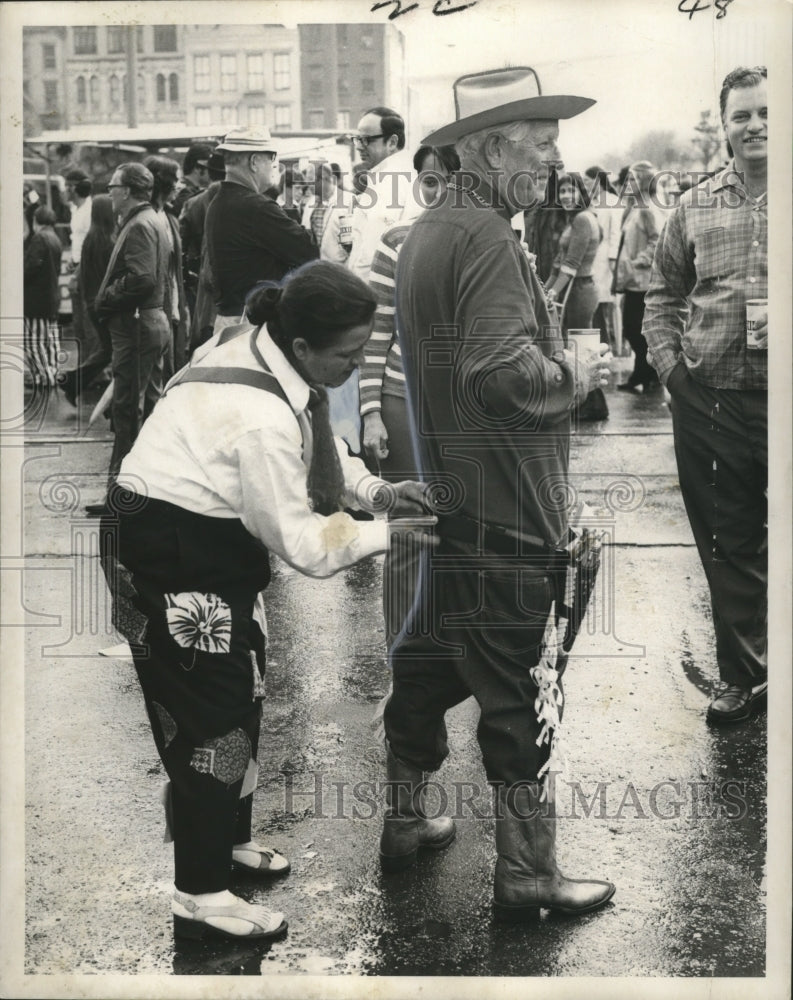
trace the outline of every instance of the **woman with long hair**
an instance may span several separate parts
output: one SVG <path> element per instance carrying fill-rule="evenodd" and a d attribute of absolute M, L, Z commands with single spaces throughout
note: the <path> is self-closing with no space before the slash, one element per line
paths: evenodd
<path fill-rule="evenodd" d="M 103 564 L 114 599 L 114 620 L 129 642 L 157 748 L 169 777 L 166 812 L 174 845 L 175 885 L 171 903 L 177 936 L 273 937 L 287 928 L 282 914 L 241 900 L 230 892 L 231 866 L 262 877 L 285 875 L 290 866 L 281 853 L 254 840 L 251 817 L 265 660 L 265 618 L 261 593 L 270 581 L 269 551 L 308 576 L 324 577 L 385 549 L 398 522 L 353 519 L 344 509 L 359 506 L 373 513 L 425 513 L 424 489 L 414 482 L 391 485 L 373 476 L 331 435 L 325 387 L 341 384 L 361 361 L 377 303 L 368 285 L 341 265 L 317 260 L 290 273 L 281 286 L 267 281 L 250 295 L 245 309 L 255 328 L 221 342 L 176 376 L 148 419 L 124 461 L 102 525 Z"/>
<path fill-rule="evenodd" d="M 590 206 L 590 197 L 579 177 L 563 173 L 559 178 L 558 193 L 560 203 L 566 214 L 566 225 L 561 235 L 547 294 L 548 301 L 553 304 L 562 302 L 561 321 L 563 340 L 567 343 L 570 329 L 592 329 L 593 317 L 598 304 L 599 293 L 593 277 L 594 262 L 602 237 L 601 229 L 594 211 Z M 602 420 L 608 418 L 609 412 L 604 392 L 599 386 L 589 392 L 583 403 L 573 411 L 578 420 Z"/>
<path fill-rule="evenodd" d="M 32 383 L 43 389 L 52 389 L 56 385 L 59 342 L 58 319 L 60 297 L 58 281 L 62 254 L 61 242 L 55 231 L 56 215 L 48 206 L 38 206 L 33 214 L 32 233 L 24 248 L 23 259 L 24 353 L 26 364 Z"/>
<path fill-rule="evenodd" d="M 91 213 L 91 225 L 83 243 L 79 271 L 78 292 L 82 300 L 87 339 L 95 345 L 88 357 L 75 369 L 63 372 L 60 377 L 60 383 L 67 400 L 74 406 L 77 398 L 110 363 L 112 352 L 111 340 L 107 328 L 98 318 L 95 311 L 95 299 L 103 280 L 112 252 L 115 238 L 116 224 L 111 200 L 108 195 L 97 195 L 92 198 Z"/>

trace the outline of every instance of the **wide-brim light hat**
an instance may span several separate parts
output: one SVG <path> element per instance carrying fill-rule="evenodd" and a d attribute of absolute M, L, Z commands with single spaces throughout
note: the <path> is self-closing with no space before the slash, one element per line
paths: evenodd
<path fill-rule="evenodd" d="M 216 147 L 217 151 L 240 152 L 262 152 L 277 153 L 277 148 L 268 128 L 263 126 L 245 127 L 235 128 L 225 135 L 223 142 Z"/>
<path fill-rule="evenodd" d="M 438 146 L 452 144 L 463 136 L 484 128 L 525 120 L 556 120 L 572 118 L 586 110 L 595 103 L 593 99 L 569 95 L 542 95 L 538 75 L 530 67 L 510 67 L 462 76 L 453 84 L 456 116 L 455 121 L 431 133 L 423 140 L 423 144 Z"/>

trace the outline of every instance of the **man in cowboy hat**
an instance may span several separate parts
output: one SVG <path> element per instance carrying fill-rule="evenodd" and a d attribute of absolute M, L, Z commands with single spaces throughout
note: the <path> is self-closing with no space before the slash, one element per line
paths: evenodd
<path fill-rule="evenodd" d="M 240 321 L 244 311 L 246 296 L 257 283 L 266 280 L 280 281 L 287 272 L 318 256 L 310 234 L 298 223 L 287 217 L 280 206 L 262 194 L 273 182 L 272 175 L 277 151 L 267 127 L 234 128 L 216 149 L 223 154 L 226 172 L 218 193 L 208 208 L 206 217 L 207 249 L 215 285 L 218 314 L 215 323 L 215 333 Z"/>
<path fill-rule="evenodd" d="M 393 691 L 383 714 L 387 741 L 388 803 L 380 849 L 383 868 L 393 871 L 414 862 L 419 848 L 444 848 L 454 837 L 454 824 L 449 818 L 428 819 L 422 803 L 423 772 L 436 770 L 448 754 L 444 712 L 473 694 L 482 709 L 477 733 L 487 775 L 496 792 L 495 916 L 518 921 L 536 916 L 542 906 L 573 915 L 601 907 L 615 892 L 611 882 L 566 879 L 555 865 L 555 825 L 539 782 L 550 760 L 538 711 L 558 729 L 561 693 L 551 657 L 539 660 L 560 571 L 552 553 L 565 540 L 570 410 L 605 378 L 602 362 L 591 355 L 584 365 L 565 349 L 538 280 L 511 227 L 511 217 L 542 196 L 551 165 L 558 160 L 558 120 L 579 114 L 595 102 L 581 97 L 542 96 L 532 69 L 512 68 L 463 77 L 454 84 L 458 120 L 422 140 L 429 145 L 455 144 L 462 166 L 442 204 L 424 213 L 412 226 L 399 257 L 396 282 L 397 319 L 414 428 L 414 446 L 424 477 L 448 501 L 439 513 L 439 545 L 425 559 L 412 612 L 392 651 Z"/>

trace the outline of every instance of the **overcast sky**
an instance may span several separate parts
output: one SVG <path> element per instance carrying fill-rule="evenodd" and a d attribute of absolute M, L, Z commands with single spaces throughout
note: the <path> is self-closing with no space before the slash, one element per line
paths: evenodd
<path fill-rule="evenodd" d="M 780 32 L 779 5 L 772 0 L 733 0 L 722 18 L 715 4 L 690 16 L 678 10 L 679 0 L 515 0 L 479 0 L 476 6 L 456 14 L 439 17 L 432 14 L 432 0 L 422 0 L 418 9 L 394 21 L 404 35 L 408 73 L 411 78 L 445 77 L 439 84 L 424 78 L 421 88 L 421 124 L 432 126 L 453 119 L 454 110 L 449 77 L 507 65 L 531 65 L 538 73 L 544 93 L 570 93 L 595 98 L 598 104 L 581 116 L 561 125 L 561 150 L 570 168 L 581 168 L 611 152 L 616 155 L 648 129 L 673 129 L 689 138 L 702 110 L 717 107 L 717 96 L 723 76 L 734 66 L 772 62 L 768 44 Z M 708 0 L 688 0 L 683 6 L 704 5 Z M 782 26 L 786 47 L 789 43 L 786 26 Z"/>

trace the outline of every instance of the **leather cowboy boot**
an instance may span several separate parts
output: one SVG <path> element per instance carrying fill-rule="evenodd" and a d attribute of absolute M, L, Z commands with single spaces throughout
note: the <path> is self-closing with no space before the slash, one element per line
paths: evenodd
<path fill-rule="evenodd" d="M 524 786 L 509 792 L 499 790 L 499 817 L 496 821 L 496 842 L 498 854 L 494 885 L 494 915 L 498 919 L 515 923 L 537 917 L 541 907 L 570 915 L 589 912 L 603 906 L 614 894 L 615 886 L 607 881 L 570 879 L 561 874 L 556 864 L 555 851 L 556 824 L 554 819 L 547 815 L 548 803 L 540 803 L 538 788 Z"/>
<path fill-rule="evenodd" d="M 380 844 L 380 856 L 381 866 L 384 871 L 393 872 L 409 867 L 417 861 L 418 848 L 442 849 L 448 846 L 454 838 L 456 832 L 453 820 L 447 817 L 429 819 L 425 816 L 423 802 L 425 793 L 423 772 L 395 756 L 389 746 L 387 750 L 387 775 L 388 783 L 386 793 L 387 808 Z"/>

